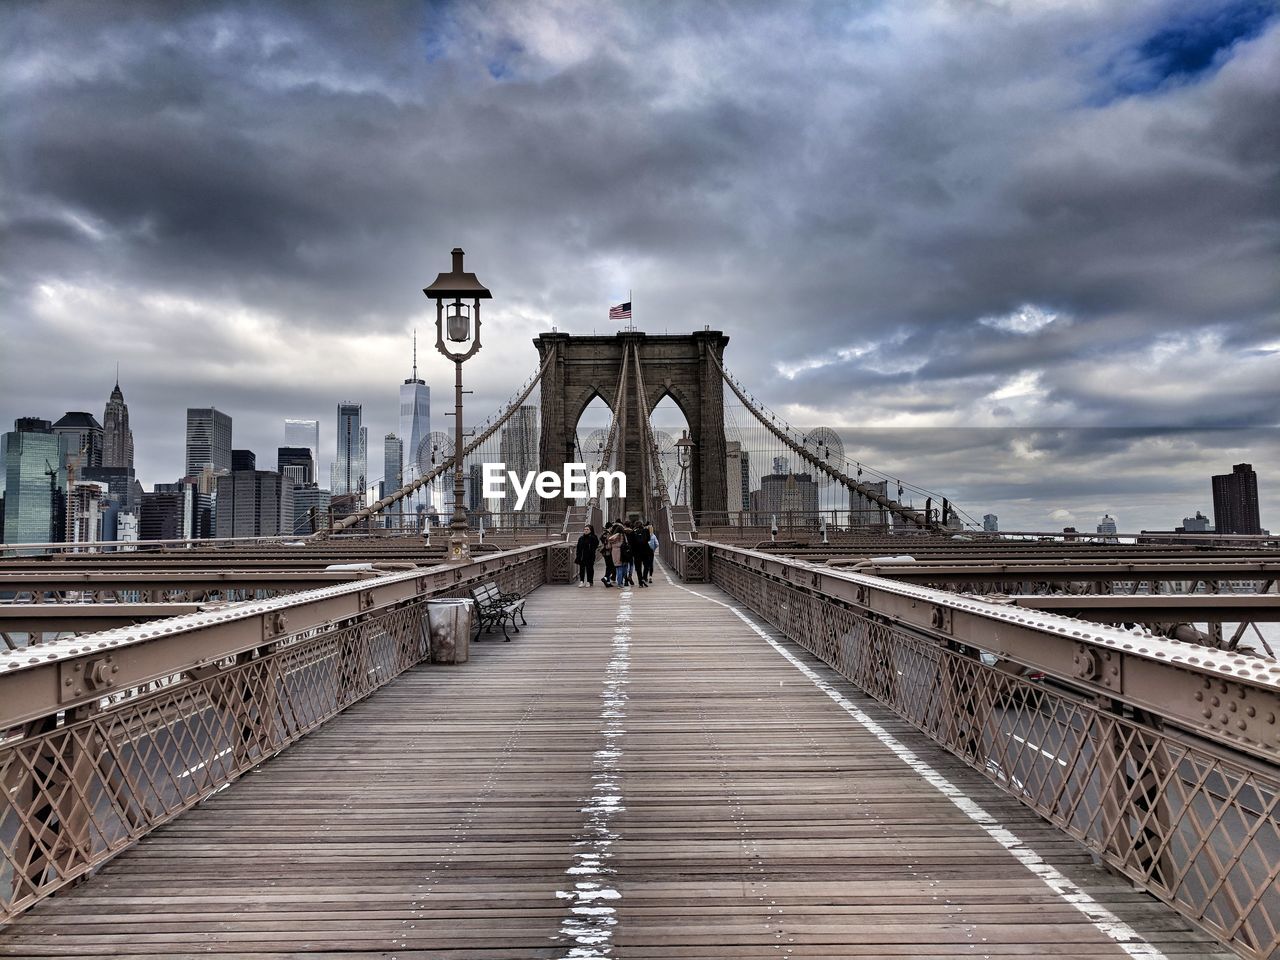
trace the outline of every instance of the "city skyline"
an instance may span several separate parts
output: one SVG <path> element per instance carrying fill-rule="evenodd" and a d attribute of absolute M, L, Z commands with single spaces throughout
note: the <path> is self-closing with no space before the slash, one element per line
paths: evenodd
<path fill-rule="evenodd" d="M 1280 95 L 1280 25 L 1267 4 L 1146 0 L 1127 5 L 1026 5 L 1014 10 L 936 3 L 914 13 L 888 5 L 744 10 L 731 21 L 688 15 L 649 19 L 624 5 L 599 4 L 588 24 L 570 8 L 407 7 L 360 19 L 326 8 L 166 7 L 135 17 L 107 1 L 58 18 L 41 5 L 8 4 L 0 13 L 9 104 L 5 169 L 11 200 L 0 421 L 100 409 L 120 360 L 140 479 L 149 488 L 183 469 L 181 409 L 213 403 L 234 417 L 237 446 L 270 456 L 285 416 L 313 416 L 323 423 L 317 469 L 327 476 L 337 401 L 361 401 L 371 437 L 399 431 L 395 387 L 410 371 L 411 331 L 433 329 L 434 314 L 421 292 L 457 244 L 493 292 L 483 351 L 467 366 L 468 410 L 479 420 L 496 410 L 536 362 L 529 340 L 554 326 L 571 333 L 614 332 L 607 308 L 631 297 L 639 330 L 724 329 L 729 367 L 795 425 L 830 425 L 869 464 L 947 493 L 972 514 L 996 513 L 1005 527 L 1061 528 L 1110 512 L 1136 527 L 1166 527 L 1210 505 L 1202 479 L 1250 461 L 1259 473 L 1262 525 L 1278 526 L 1275 363 L 1280 362 L 1280 288 L 1270 106 Z M 422 380 L 448 392 L 451 365 L 425 345 L 418 358 Z M 898 430 L 861 445 L 855 441 L 867 424 Z M 1008 57 L 954 57 L 953 49 L 1014 51 Z M 782 76 L 763 69 L 772 57 L 789 63 Z M 481 130 L 467 121 L 479 111 L 495 119 Z M 803 175 L 777 177 L 804 156 Z"/>
<path fill-rule="evenodd" d="M 1152 498 L 1142 476 L 1131 476 L 1111 484 L 1115 492 L 1110 493 L 1096 479 L 1077 486 L 1073 494 L 1079 502 L 1077 510 L 1038 511 L 1038 499 L 1043 497 L 1062 502 L 1068 492 L 1061 479 L 1001 477 L 999 489 L 988 483 L 992 495 L 982 500 L 955 498 L 955 504 L 976 518 L 991 512 L 1001 517 L 1001 530 L 1034 530 L 1053 532 L 1074 524 L 1085 534 L 1105 516 L 1120 514 L 1120 533 L 1136 533 L 1142 530 L 1171 530 L 1199 511 L 1214 521 L 1212 477 L 1231 471 L 1234 460 L 1248 459 L 1264 477 L 1257 495 L 1262 529 L 1280 528 L 1280 518 L 1275 519 L 1280 496 L 1270 478 L 1278 474 L 1267 466 L 1280 465 L 1280 433 L 1269 431 L 1231 431 L 1232 435 L 1246 433 L 1247 437 L 1222 444 L 1223 455 L 1217 460 L 1204 458 L 1205 475 L 1190 477 L 1181 490 Z M 929 469 L 920 470 L 921 454 L 933 447 L 928 456 L 945 457 L 950 446 L 965 447 L 965 430 L 850 430 L 841 435 L 867 438 L 881 432 L 896 437 L 896 441 L 879 439 L 861 447 L 873 457 L 877 449 L 885 451 L 884 465 L 894 466 L 888 452 L 897 447 L 917 466 L 899 473 L 907 480 L 929 485 L 918 477 Z M 233 427 L 232 440 L 237 450 L 248 449 L 259 456 L 258 470 L 278 470 L 277 450 L 285 445 L 285 420 L 300 422 L 291 416 L 275 424 L 281 441 L 271 446 L 244 444 L 239 431 Z M 1045 431 L 1007 430 L 979 445 L 1007 449 L 1025 458 L 1031 447 L 1019 438 Z M 1184 431 L 1153 431 L 1148 439 L 1165 440 L 1173 452 L 1184 446 L 1177 438 L 1198 433 L 1191 429 Z M 141 473 L 136 478 L 144 491 L 151 492 L 156 485 L 171 484 L 185 474 L 149 476 Z M 329 467 L 337 463 L 336 457 L 315 463 L 315 482 L 328 491 Z M 388 431 L 375 452 L 366 451 L 366 470 L 373 464 L 388 464 L 383 443 L 396 432 Z M 1050 431 L 1046 451 L 1055 447 L 1071 449 L 1073 445 L 1063 437 L 1072 431 Z M 254 436 L 270 436 L 271 425 L 247 425 Z M 1195 444 L 1204 450 L 1213 449 L 1210 437 L 1198 436 Z M 107 402 L 107 410 L 123 388 L 117 379 Z M 234 414 L 213 404 L 211 409 L 237 423 Z M 587 409 L 579 426 L 585 430 L 594 415 Z M 368 476 L 367 488 L 373 488 L 382 477 Z M 361 431 L 366 437 L 372 428 L 365 423 L 361 412 Z M 934 488 L 949 494 L 950 490 L 933 480 Z M 983 486 L 969 479 L 970 489 L 982 490 Z M 324 418 L 318 418 L 323 448 Z M 681 425 L 670 424 L 667 431 L 678 433 Z M 752 490 L 761 490 L 758 476 L 752 483 Z M 39 417 L 55 424 L 60 417 Z M 880 468 L 879 472 L 889 476 L 896 471 Z M 1037 516 L 1044 517 L 1039 523 L 1025 522 Z M 1031 500 L 1030 509 L 1019 507 Z M 208 407 L 187 409 L 208 411 Z M 1111 431 L 1124 435 L 1131 431 Z M 1140 501 L 1132 499 L 1146 493 Z"/>

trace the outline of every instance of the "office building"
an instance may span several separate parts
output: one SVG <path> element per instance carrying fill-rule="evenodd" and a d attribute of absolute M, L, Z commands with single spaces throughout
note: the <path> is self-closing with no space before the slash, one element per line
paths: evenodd
<path fill-rule="evenodd" d="M 124 512 L 136 512 L 140 505 L 141 487 L 136 478 L 134 469 L 130 467 L 114 467 L 105 465 L 97 468 L 82 468 L 76 473 L 79 479 L 107 484 L 108 498 L 119 506 Z"/>
<path fill-rule="evenodd" d="M 69 483 L 67 493 L 65 542 L 83 544 L 97 543 L 103 540 L 103 514 L 108 509 L 107 484 L 98 482 L 78 480 Z"/>
<path fill-rule="evenodd" d="M 294 448 L 303 447 L 309 448 L 311 452 L 313 463 L 319 464 L 319 421 L 311 419 L 299 419 L 287 418 L 284 422 L 284 434 L 285 446 Z"/>
<path fill-rule="evenodd" d="M 785 455 L 775 455 L 772 459 L 772 473 L 775 475 L 781 475 L 785 476 L 789 471 L 789 458 Z"/>
<path fill-rule="evenodd" d="M 500 460 L 505 463 L 507 471 L 515 471 L 518 477 L 539 470 L 538 456 L 539 432 L 538 408 L 526 403 L 514 411 L 507 423 L 501 430 L 499 442 Z M 520 515 L 516 512 L 515 505 L 517 498 L 512 485 L 508 484 L 506 494 L 500 508 L 503 514 L 502 523 L 507 526 L 515 526 Z M 541 508 L 540 498 L 531 490 L 524 505 L 523 513 L 535 518 Z M 447 489 L 446 517 L 452 511 L 452 490 L 450 485 Z"/>
<path fill-rule="evenodd" d="M 291 533 L 294 519 L 293 485 L 275 471 L 246 470 L 233 472 L 218 479 L 216 489 L 216 534 L 217 538 L 272 536 Z"/>
<path fill-rule="evenodd" d="M 818 486 L 809 473 L 795 474 L 791 473 L 781 474 L 774 473 L 761 478 L 761 488 L 751 493 L 751 506 L 756 522 L 768 522 L 770 517 L 776 517 L 781 521 L 786 514 L 791 514 L 794 521 L 817 523 L 816 513 L 819 508 Z M 802 519 L 796 514 L 814 514 Z"/>
<path fill-rule="evenodd" d="M 1112 543 L 1119 542 L 1116 538 L 1117 530 L 1117 525 L 1115 519 L 1108 514 L 1105 514 L 1096 526 L 1096 533 L 1100 535 L 1104 538 L 1104 542 Z"/>
<path fill-rule="evenodd" d="M 212 408 L 187 408 L 186 447 L 186 464 L 184 476 L 197 478 L 205 468 L 210 468 L 214 476 L 232 468 L 232 417 Z"/>
<path fill-rule="evenodd" d="M 139 518 L 138 514 L 122 513 L 117 517 L 114 535 L 115 540 L 122 543 L 135 543 L 140 539 Z M 117 549 L 124 551 L 129 551 L 137 548 L 122 546 Z"/>
<path fill-rule="evenodd" d="M 850 526 L 885 527 L 889 526 L 889 515 L 887 510 L 877 501 L 868 496 L 851 490 L 849 494 Z M 871 482 L 863 482 L 862 486 L 871 493 L 888 498 L 888 481 L 882 480 Z"/>
<path fill-rule="evenodd" d="M 138 525 L 139 531 L 139 539 L 144 541 L 175 540 L 184 538 L 184 521 L 187 499 L 184 492 L 162 491 L 143 492 Z"/>
<path fill-rule="evenodd" d="M 412 479 L 404 470 L 404 445 L 401 439 L 392 432 L 384 436 L 384 452 L 383 497 L 393 493 Z M 385 508 L 386 526 L 395 528 L 399 524 L 394 518 L 403 512 L 404 501 L 397 501 Z"/>
<path fill-rule="evenodd" d="M 331 496 L 330 491 L 320 488 L 314 483 L 293 487 L 293 520 L 292 533 L 302 535 L 313 533 L 327 526 Z"/>
<path fill-rule="evenodd" d="M 5 504 L 4 543 L 40 543 L 61 541 L 65 534 L 66 459 L 71 439 L 67 434 L 53 434 L 51 422 L 35 418 L 21 418 L 15 421 L 15 430 L 5 434 Z"/>
<path fill-rule="evenodd" d="M 315 483 L 315 462 L 310 448 L 306 446 L 283 446 L 278 448 L 277 455 L 277 470 L 295 486 Z"/>
<path fill-rule="evenodd" d="M 157 483 L 153 485 L 153 492 L 181 495 L 182 501 L 179 534 L 183 539 L 207 539 L 214 535 L 215 498 L 212 492 L 205 492 L 200 481 L 189 478 L 183 478 L 173 483 Z"/>
<path fill-rule="evenodd" d="M 256 470 L 256 455 L 252 450 L 232 449 L 231 472 Z"/>
<path fill-rule="evenodd" d="M 406 484 L 417 477 L 417 453 L 422 441 L 430 435 L 430 390 L 424 381 L 418 377 L 416 358 L 416 331 L 414 338 L 414 357 L 412 374 L 400 387 L 399 431 L 397 435 L 401 442 L 401 464 L 396 472 L 402 475 Z M 389 484 L 394 474 L 388 469 L 383 475 Z"/>
<path fill-rule="evenodd" d="M 129 421 L 129 412 L 117 379 L 116 383 L 104 409 L 102 467 L 134 469 L 134 443 Z"/>
<path fill-rule="evenodd" d="M 1256 474 L 1249 463 L 1241 463 L 1233 466 L 1232 473 L 1212 476 L 1212 487 L 1215 528 L 1218 534 L 1258 535 L 1263 532 L 1261 528 Z"/>
<path fill-rule="evenodd" d="M 67 454 L 78 471 L 82 467 L 101 467 L 103 460 L 104 430 L 98 420 L 87 412 L 69 412 L 51 426 L 53 434 L 67 437 L 66 446 Z"/>
<path fill-rule="evenodd" d="M 357 494 L 363 498 L 367 477 L 367 428 L 361 425 L 362 404 L 348 401 L 338 404 L 336 439 L 337 457 L 331 475 L 332 493 L 336 495 Z"/>
<path fill-rule="evenodd" d="M 1213 527 L 1210 519 L 1197 510 L 1195 516 L 1190 518 L 1184 518 L 1181 527 L 1177 529 L 1181 532 L 1193 533 L 1206 532 L 1213 532 Z"/>
<path fill-rule="evenodd" d="M 991 513 L 983 515 L 983 530 L 986 532 L 999 532 L 998 516 Z"/>

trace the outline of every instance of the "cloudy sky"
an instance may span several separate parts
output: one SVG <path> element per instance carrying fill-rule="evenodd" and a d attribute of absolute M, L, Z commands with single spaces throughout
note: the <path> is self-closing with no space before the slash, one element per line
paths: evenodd
<path fill-rule="evenodd" d="M 571 332 L 611 331 L 606 309 L 633 289 L 638 326 L 653 333 L 718 327 L 732 336 L 726 362 L 759 397 L 797 424 L 837 426 L 865 460 L 952 495 L 975 515 L 994 509 L 1005 527 L 1089 526 L 1107 509 L 1127 528 L 1169 526 L 1210 503 L 1208 476 L 1248 459 L 1259 469 L 1264 525 L 1280 526 L 1280 9 L 1257 0 L 1050 0 L 768 3 L 117 3 L 53 1 L 0 8 L 0 422 L 85 408 L 100 416 L 119 360 L 145 485 L 180 474 L 185 406 L 214 404 L 234 416 L 236 442 L 272 466 L 284 416 L 319 417 L 328 459 L 338 400 L 362 400 L 372 438 L 395 428 L 398 382 L 408 375 L 410 330 L 430 328 L 424 287 L 458 244 L 494 296 L 485 350 L 466 367 L 478 410 L 494 410 L 537 360 L 529 339 L 553 325 Z M 442 359 L 424 349 L 421 363 L 439 412 L 452 377 Z"/>

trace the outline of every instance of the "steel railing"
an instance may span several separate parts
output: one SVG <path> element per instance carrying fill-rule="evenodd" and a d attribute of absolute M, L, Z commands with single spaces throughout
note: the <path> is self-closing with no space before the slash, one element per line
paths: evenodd
<path fill-rule="evenodd" d="M 1280 948 L 1280 664 L 1266 658 L 1248 658 L 1060 617 L 1001 607 L 931 589 L 844 572 L 716 543 L 673 544 L 673 565 L 706 577 L 880 702 L 1174 909 L 1249 959 L 1273 958 Z"/>
<path fill-rule="evenodd" d="M 473 585 L 495 579 L 502 589 L 526 593 L 545 583 L 560 558 L 545 544 L 492 555 L 462 567 L 430 567 L 291 595 L 43 645 L 35 655 L 25 651 L 0 658 L 0 923 L 119 853 L 149 831 L 178 815 L 416 664 L 427 654 L 426 603 L 432 598 L 465 595 Z"/>

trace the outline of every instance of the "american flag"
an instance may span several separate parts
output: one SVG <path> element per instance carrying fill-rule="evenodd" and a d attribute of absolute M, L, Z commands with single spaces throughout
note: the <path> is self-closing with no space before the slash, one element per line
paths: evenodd
<path fill-rule="evenodd" d="M 609 320 L 630 320 L 632 315 L 632 306 L 631 301 L 628 301 L 611 307 L 609 311 Z"/>

